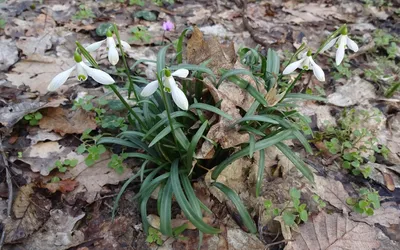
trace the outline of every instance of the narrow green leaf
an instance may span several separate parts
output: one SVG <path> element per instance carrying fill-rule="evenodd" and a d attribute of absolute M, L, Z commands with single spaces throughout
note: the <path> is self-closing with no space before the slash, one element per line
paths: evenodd
<path fill-rule="evenodd" d="M 211 234 L 215 234 L 220 232 L 220 230 L 212 227 L 204 222 L 201 216 L 200 218 L 192 208 L 183 191 L 179 178 L 178 170 L 178 166 L 179 160 L 175 160 L 172 164 L 171 171 L 171 178 L 173 190 L 176 200 L 181 208 L 187 219 L 202 232 Z"/>
<path fill-rule="evenodd" d="M 286 130 L 278 133 L 272 136 L 266 138 L 259 141 L 255 143 L 254 150 L 256 151 L 267 148 L 268 147 L 276 144 L 282 141 L 288 139 L 291 135 L 292 137 L 292 131 L 290 130 Z M 212 173 L 212 179 L 215 180 L 226 167 L 234 161 L 249 154 L 249 146 L 235 153 L 215 167 L 215 168 Z"/>
<path fill-rule="evenodd" d="M 256 197 L 259 197 L 261 189 L 263 179 L 263 175 L 265 166 L 265 150 L 263 149 L 262 148 L 259 152 L 260 156 L 258 170 L 256 186 Z"/>
<path fill-rule="evenodd" d="M 161 161 L 158 159 L 146 154 L 140 153 L 132 152 L 130 153 L 123 153 L 123 155 L 127 158 L 139 158 L 144 160 L 148 160 L 157 164 L 161 164 Z"/>
<path fill-rule="evenodd" d="M 186 32 L 193 29 L 191 28 L 193 27 L 189 27 L 189 28 L 184 29 L 179 37 L 178 42 L 176 48 L 177 55 L 176 56 L 176 60 L 178 64 L 180 64 L 182 63 L 183 55 L 183 41 L 185 37 Z"/>
<path fill-rule="evenodd" d="M 184 133 L 181 128 L 178 128 L 174 130 L 176 138 L 178 142 L 182 147 L 185 151 L 187 150 L 190 144 L 189 140 L 188 139 Z"/>
<path fill-rule="evenodd" d="M 254 234 L 257 233 L 257 228 L 253 220 L 245 207 L 239 197 L 233 190 L 221 183 L 217 182 L 214 182 L 211 184 L 219 189 L 230 199 L 237 209 L 238 212 L 242 219 L 243 223 L 250 232 Z"/>
<path fill-rule="evenodd" d="M 255 144 L 256 142 L 255 137 L 254 135 L 250 133 L 249 136 L 249 157 L 251 158 L 253 157 Z"/>
<path fill-rule="evenodd" d="M 301 93 L 288 93 L 286 96 L 286 98 L 293 99 L 297 99 L 312 100 L 324 102 L 327 102 L 327 99 L 324 97 L 307 94 Z"/>
<path fill-rule="evenodd" d="M 172 189 L 171 178 L 169 178 L 165 186 L 164 187 L 163 192 L 161 197 L 160 210 L 159 215 L 160 213 L 160 230 L 163 234 L 168 236 L 172 236 L 171 215 L 172 195 Z"/>
<path fill-rule="evenodd" d="M 189 109 L 200 109 L 209 111 L 217 114 L 227 119 L 232 120 L 233 120 L 233 117 L 228 114 L 227 114 L 221 110 L 211 105 L 203 103 L 195 103 L 191 105 L 190 104 Z"/>
<path fill-rule="evenodd" d="M 160 133 L 156 135 L 154 139 L 150 142 L 149 147 L 151 147 L 162 139 L 166 136 L 171 132 L 171 126 L 168 126 L 164 128 Z M 173 123 L 172 125 L 173 129 L 175 129 L 179 128 L 184 127 L 184 125 L 179 123 Z"/>
<path fill-rule="evenodd" d="M 170 44 L 166 46 L 162 48 L 161 48 L 157 55 L 157 62 L 156 66 L 157 70 L 157 73 L 159 77 L 162 77 L 162 72 L 165 68 L 166 64 L 165 61 L 166 53 L 168 49 L 171 44 Z"/>
<path fill-rule="evenodd" d="M 256 121 L 265 122 L 273 124 L 279 124 L 279 122 L 278 122 L 272 118 L 271 118 L 267 115 L 252 115 L 250 116 L 246 116 L 236 121 L 232 126 L 239 123 L 246 121 Z"/>
<path fill-rule="evenodd" d="M 293 163 L 296 167 L 310 182 L 314 183 L 314 177 L 312 172 L 304 162 L 298 157 L 294 154 L 288 146 L 283 143 L 277 143 L 275 146 Z"/>
<path fill-rule="evenodd" d="M 312 150 L 311 146 L 308 141 L 305 137 L 301 132 L 297 130 L 293 130 L 293 133 L 297 139 L 301 142 L 307 152 L 307 153 L 312 154 L 313 154 L 313 150 Z"/>
<path fill-rule="evenodd" d="M 186 161 L 187 169 L 191 169 L 193 160 L 193 156 L 195 153 L 196 147 L 198 142 L 202 136 L 204 132 L 207 127 L 208 123 L 206 120 L 197 131 L 193 137 L 187 150 L 187 156 Z"/>
<path fill-rule="evenodd" d="M 235 69 L 227 71 L 221 75 L 221 77 L 216 86 L 218 88 L 221 83 L 225 80 L 233 76 L 242 75 L 248 75 L 252 77 L 255 82 L 256 80 L 256 79 L 251 71 L 250 71 L 246 69 Z M 247 86 L 247 85 L 239 86 L 242 88 L 246 88 Z"/>
<path fill-rule="evenodd" d="M 171 66 L 171 69 L 174 70 L 181 69 L 185 69 L 193 71 L 197 71 L 200 72 L 205 73 L 211 76 L 214 81 L 216 80 L 216 77 L 212 70 L 206 67 L 201 65 L 187 64 L 178 64 L 180 65 Z"/>

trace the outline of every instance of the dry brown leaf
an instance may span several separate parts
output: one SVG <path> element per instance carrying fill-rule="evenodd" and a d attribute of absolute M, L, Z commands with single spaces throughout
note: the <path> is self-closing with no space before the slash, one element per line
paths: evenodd
<path fill-rule="evenodd" d="M 28 148 L 22 153 L 22 157 L 13 160 L 19 160 L 24 162 L 30 165 L 33 172 L 40 172 L 41 175 L 46 176 L 50 173 L 51 170 L 55 168 L 55 162 L 58 160 L 63 160 L 70 152 L 71 154 L 72 149 L 67 147 L 62 146 L 57 142 L 40 142 Z"/>
<path fill-rule="evenodd" d="M 328 202 L 333 206 L 339 209 L 343 210 L 344 213 L 351 210 L 351 208 L 347 205 L 346 200 L 346 199 L 350 197 L 346 190 L 344 188 L 342 183 L 338 181 L 331 179 L 325 178 L 315 175 L 315 193 L 319 196 L 324 200 Z"/>
<path fill-rule="evenodd" d="M 87 129 L 96 129 L 97 125 L 95 121 L 93 113 L 89 113 L 81 109 L 78 109 L 73 111 L 61 108 L 50 108 L 45 112 L 43 118 L 39 122 L 40 128 L 48 130 L 54 131 L 62 135 L 69 134 L 79 134 L 83 133 Z"/>
<path fill-rule="evenodd" d="M 10 66 L 14 65 L 19 59 L 17 46 L 15 44 L 11 39 L 1 39 L 0 42 L 0 52 L 1 50 L 0 57 L 0 71 L 6 71 L 8 70 Z"/>
<path fill-rule="evenodd" d="M 389 227 L 392 225 L 400 224 L 400 209 L 399 205 L 395 204 L 388 204 L 384 203 L 379 209 L 375 210 L 374 211 L 374 215 L 370 216 L 364 215 L 354 212 L 351 213 L 351 215 L 350 219 L 360 222 L 364 222 L 372 226 L 376 225 L 377 224 L 381 225 L 385 227 Z"/>
<path fill-rule="evenodd" d="M 221 75 L 220 69 L 231 69 L 236 61 L 236 53 L 232 42 L 228 45 L 222 45 L 215 37 L 205 40 L 201 31 L 195 26 L 193 31 L 192 36 L 188 41 L 186 52 L 187 62 L 193 64 L 199 64 L 205 61 L 208 61 L 207 66 L 209 68 L 217 75 Z"/>
<path fill-rule="evenodd" d="M 69 201 L 75 201 L 77 195 L 82 194 L 80 198 L 85 200 L 89 203 L 92 203 L 97 198 L 99 193 L 104 185 L 110 184 L 114 185 L 129 178 L 131 176 L 132 172 L 131 168 L 126 168 L 122 174 L 118 174 L 115 170 L 108 167 L 108 163 L 110 158 L 110 153 L 106 152 L 107 153 L 102 154 L 100 159 L 93 166 L 89 167 L 83 162 L 83 157 L 78 160 L 78 164 L 76 167 L 68 169 L 68 170 L 62 177 L 62 179 L 72 179 L 79 183 L 79 186 L 75 188 L 72 192 L 67 193 L 66 196 Z"/>
<path fill-rule="evenodd" d="M 13 85 L 18 86 L 24 85 L 30 87 L 31 91 L 37 91 L 41 94 L 47 94 L 47 87 L 50 82 L 55 76 L 61 72 L 71 68 L 73 64 L 73 60 L 66 59 L 62 57 L 55 58 L 53 57 L 34 54 L 27 59 L 19 61 L 20 62 L 16 63 L 10 72 L 6 74 L 7 78 Z M 60 88 L 59 91 L 67 89 L 65 85 Z"/>
<path fill-rule="evenodd" d="M 324 212 L 320 212 L 317 216 L 313 217 L 306 223 L 299 226 L 299 234 L 296 235 L 293 242 L 289 242 L 285 249 L 286 250 L 331 250 L 338 249 L 371 250 L 376 249 L 380 246 L 380 242 L 377 239 L 377 235 L 375 229 L 364 223 L 355 222 L 337 213 L 331 214 L 327 214 Z"/>
<path fill-rule="evenodd" d="M 70 247 L 75 246 L 84 241 L 84 235 L 79 231 L 74 231 L 75 224 L 86 215 L 81 212 L 77 214 L 72 211 L 67 212 L 59 209 L 55 209 L 50 211 L 50 217 L 43 226 L 41 230 L 36 231 L 33 235 L 26 240 L 22 242 L 21 247 L 25 249 L 36 250 L 53 250 L 55 249 L 59 250 L 70 249 Z"/>
<path fill-rule="evenodd" d="M 42 185 L 42 188 L 44 188 L 48 189 L 51 193 L 56 193 L 54 192 L 60 191 L 61 193 L 65 193 L 73 191 L 78 184 L 75 180 L 67 179 L 56 182 L 48 183 Z"/>
<path fill-rule="evenodd" d="M 291 8 L 283 8 L 282 11 L 289 13 L 293 16 L 288 16 L 280 21 L 285 22 L 283 23 L 292 22 L 298 24 L 304 22 L 313 22 L 313 23 L 326 21 L 331 17 L 348 22 L 351 20 L 351 16 L 343 14 L 339 10 L 337 6 L 333 5 L 322 4 L 316 3 L 301 3 L 297 4 Z"/>
<path fill-rule="evenodd" d="M 9 128 L 13 126 L 27 114 L 35 112 L 40 109 L 48 107 L 58 107 L 68 99 L 63 98 L 59 98 L 54 100 L 50 100 L 49 102 L 43 102 L 31 100 L 27 100 L 20 103 L 12 104 L 6 107 L 0 108 L 0 124 L 1 124 Z"/>
<path fill-rule="evenodd" d="M 52 205 L 51 201 L 38 193 L 33 193 L 34 184 L 29 184 L 29 185 L 22 187 L 19 192 L 13 206 L 13 211 L 15 215 L 16 219 L 9 217 L 3 222 L 5 226 L 4 231 L 5 229 L 6 234 L 5 243 L 12 243 L 20 241 L 24 239 L 33 233 L 39 228 L 40 228 L 47 219 Z"/>

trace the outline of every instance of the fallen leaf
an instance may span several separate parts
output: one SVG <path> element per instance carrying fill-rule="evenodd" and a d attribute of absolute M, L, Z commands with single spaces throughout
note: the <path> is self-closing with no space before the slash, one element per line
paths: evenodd
<path fill-rule="evenodd" d="M 313 217 L 306 223 L 299 226 L 299 233 L 294 236 L 294 241 L 288 243 L 284 250 L 312 250 L 345 249 L 353 249 L 372 250 L 376 249 L 380 246 L 380 242 L 377 239 L 377 234 L 374 228 L 364 223 L 356 222 L 349 220 L 348 218 L 336 213 L 331 214 L 327 214 L 324 212 L 320 212 L 317 216 Z"/>
<path fill-rule="evenodd" d="M 400 210 L 399 205 L 395 204 L 391 204 L 383 203 L 381 207 L 378 209 L 374 210 L 374 215 L 370 216 L 364 215 L 354 212 L 351 213 L 351 215 L 350 219 L 360 222 L 364 222 L 372 226 L 376 224 L 382 225 L 382 226 L 386 227 L 390 227 L 391 225 L 400 224 Z"/>
<path fill-rule="evenodd" d="M 15 43 L 16 42 L 9 39 L 1 39 L 0 42 L 0 52 L 1 50 L 0 57 L 0 71 L 8 71 L 9 67 L 15 64 L 19 59 L 18 53 L 18 49 Z"/>
<path fill-rule="evenodd" d="M 315 193 L 323 200 L 327 201 L 333 206 L 341 210 L 345 213 L 352 210 L 346 203 L 346 199 L 350 197 L 346 190 L 341 182 L 331 179 L 325 178 L 315 175 L 315 183 L 314 187 L 315 189 Z"/>
<path fill-rule="evenodd" d="M 73 63 L 73 60 L 71 60 L 67 57 L 57 57 L 57 58 L 35 54 L 34 54 L 29 58 L 25 59 L 18 62 L 14 66 L 10 72 L 6 74 L 7 78 L 13 85 L 18 86 L 29 86 L 32 91 L 37 91 L 41 94 L 47 94 L 47 87 L 51 80 L 58 74 L 72 67 Z M 58 90 L 60 91 L 67 88 L 65 85 Z M 73 80 L 77 81 L 76 79 Z"/>
<path fill-rule="evenodd" d="M 52 193 L 56 193 L 54 192 L 60 191 L 61 193 L 65 193 L 73 191 L 78 184 L 75 180 L 67 179 L 51 183 L 43 184 L 42 187 L 47 189 Z"/>
<path fill-rule="evenodd" d="M 280 20 L 281 22 L 286 23 L 290 22 L 298 24 L 304 22 L 313 22 L 313 23 L 326 21 L 333 17 L 340 20 L 348 22 L 352 18 L 347 15 L 342 14 L 339 10 L 337 6 L 333 5 L 324 4 L 316 3 L 299 3 L 294 6 L 290 6 L 290 8 L 283 8 L 282 11 L 289 13 L 292 15 Z"/>
<path fill-rule="evenodd" d="M 188 63 L 193 64 L 199 64 L 203 62 L 207 61 L 207 67 L 211 69 L 217 76 L 221 74 L 220 69 L 232 69 L 236 61 L 236 54 L 233 43 L 226 45 L 221 44 L 215 36 L 207 40 L 205 40 L 201 31 L 195 26 L 192 35 L 192 37 L 188 41 L 186 51 L 186 56 Z"/>
<path fill-rule="evenodd" d="M 341 107 L 347 107 L 352 106 L 356 104 L 363 105 L 367 105 L 371 99 L 375 99 L 376 97 L 375 88 L 372 84 L 366 81 L 357 76 L 352 78 L 344 85 L 336 88 L 336 92 L 327 96 L 328 103 Z"/>
<path fill-rule="evenodd" d="M 400 174 L 395 171 L 389 167 L 388 166 L 376 163 L 369 163 L 362 166 L 363 167 L 370 167 L 371 171 L 369 178 L 370 178 L 380 184 L 387 187 L 390 191 L 394 191 L 396 187 L 397 188 L 400 188 Z"/>
<path fill-rule="evenodd" d="M 27 135 L 27 139 L 30 139 L 31 141 L 31 145 L 34 145 L 38 143 L 38 142 L 49 141 L 57 141 L 63 138 L 58 134 L 53 132 L 49 132 L 41 129 L 36 129 L 38 130 L 31 130 L 29 135 Z"/>
<path fill-rule="evenodd" d="M 37 37 L 22 37 L 18 40 L 16 44 L 18 48 L 22 50 L 23 54 L 24 54 L 29 57 L 35 54 L 43 55 L 48 50 L 52 47 L 52 41 L 51 43 L 52 35 L 48 33 L 44 34 Z"/>
<path fill-rule="evenodd" d="M 6 233 L 5 243 L 13 243 L 18 242 L 28 237 L 43 225 L 46 221 L 49 215 L 49 212 L 52 206 L 51 201 L 38 193 L 34 193 L 33 190 L 34 184 L 30 184 L 21 188 L 13 205 L 13 211 L 15 215 L 16 219 L 10 217 L 6 219 L 3 223 L 6 227 L 4 229 Z"/>
<path fill-rule="evenodd" d="M 29 164 L 33 172 L 40 172 L 41 175 L 46 176 L 55 168 L 55 162 L 58 160 L 62 160 L 73 150 L 70 148 L 62 146 L 57 142 L 40 142 L 28 148 L 22 153 L 22 157 L 13 160 L 19 160 Z"/>
<path fill-rule="evenodd" d="M 33 235 L 19 245 L 21 248 L 33 250 L 55 250 L 53 249 L 62 250 L 69 249 L 74 246 L 84 241 L 84 236 L 82 232 L 74 230 L 76 223 L 84 217 L 85 213 L 80 212 L 75 214 L 72 209 L 70 211 L 66 211 L 59 209 L 55 209 L 50 211 L 50 217 L 43 226 L 41 230 L 36 231 Z"/>
<path fill-rule="evenodd" d="M 43 113 L 43 118 L 39 122 L 39 127 L 43 129 L 54 131 L 62 135 L 69 134 L 79 134 L 83 133 L 87 129 L 96 129 L 97 125 L 94 118 L 94 114 L 85 111 L 81 109 L 74 110 L 72 111 L 68 109 L 58 108 L 48 108 L 44 114 Z"/>
<path fill-rule="evenodd" d="M 78 160 L 78 164 L 76 167 L 68 169 L 68 171 L 63 175 L 62 179 L 72 179 L 79 183 L 78 187 L 76 187 L 73 191 L 66 194 L 67 200 L 71 201 L 75 201 L 77 195 L 81 194 L 80 198 L 85 200 L 89 203 L 93 202 L 98 198 L 98 194 L 102 189 L 104 185 L 110 184 L 114 185 L 129 178 L 132 173 L 132 168 L 125 168 L 123 174 L 118 174 L 115 170 L 108 167 L 108 163 L 110 158 L 110 153 L 106 153 L 102 154 L 100 159 L 93 166 L 89 167 L 85 164 L 82 158 Z"/>

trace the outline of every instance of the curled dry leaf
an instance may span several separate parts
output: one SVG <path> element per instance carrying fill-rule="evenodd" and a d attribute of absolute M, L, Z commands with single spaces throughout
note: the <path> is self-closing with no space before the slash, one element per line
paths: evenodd
<path fill-rule="evenodd" d="M 72 192 L 79 183 L 74 180 L 69 179 L 65 179 L 57 182 L 44 184 L 43 183 L 42 187 L 48 189 L 51 193 L 55 193 L 55 192 L 59 191 L 62 193 Z"/>
<path fill-rule="evenodd" d="M 3 222 L 5 226 L 4 231 L 5 229 L 6 234 L 5 243 L 13 243 L 18 242 L 28 237 L 43 225 L 49 216 L 49 212 L 52 206 L 51 201 L 40 194 L 33 192 L 34 184 L 28 184 L 30 185 L 22 186 L 20 190 L 13 205 L 13 211 L 16 219 L 9 217 Z"/>
<path fill-rule="evenodd" d="M 85 111 L 81 109 L 79 109 L 72 111 L 68 109 L 58 108 L 50 108 L 45 111 L 43 118 L 39 122 L 40 128 L 48 130 L 54 131 L 62 135 L 69 134 L 79 134 L 83 133 L 87 129 L 96 129 L 97 125 L 94 118 L 94 114 Z"/>
<path fill-rule="evenodd" d="M 288 243 L 285 250 L 317 250 L 350 249 L 356 249 L 371 250 L 376 249 L 380 246 L 380 242 L 377 239 L 377 234 L 374 228 L 364 223 L 356 222 L 352 221 L 348 218 L 336 213 L 332 214 L 326 214 L 325 212 L 321 212 L 316 216 L 311 218 L 307 223 L 300 225 L 298 234 L 294 236 L 294 241 Z"/>

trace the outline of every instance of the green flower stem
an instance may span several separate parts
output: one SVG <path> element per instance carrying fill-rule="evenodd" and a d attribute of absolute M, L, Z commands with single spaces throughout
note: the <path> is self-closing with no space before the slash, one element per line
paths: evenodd
<path fill-rule="evenodd" d="M 114 84 L 110 85 L 109 86 L 117 96 L 126 108 L 128 109 L 129 113 L 133 115 L 134 117 L 139 123 L 142 128 L 146 128 L 146 125 L 144 123 L 131 107 L 121 95 Z"/>
<path fill-rule="evenodd" d="M 170 113 L 170 109 L 171 107 L 167 101 L 167 99 L 164 90 L 164 86 L 162 81 L 159 75 L 157 73 L 157 79 L 159 84 L 161 95 L 164 102 L 165 108 L 166 110 L 169 123 L 174 140 L 176 146 L 178 146 L 177 140 L 176 138 L 175 131 L 173 127 L 172 120 Z"/>
<path fill-rule="evenodd" d="M 129 84 L 128 93 L 128 98 L 130 98 L 131 94 L 132 90 L 133 91 L 136 101 L 139 102 L 140 100 L 140 99 L 134 87 L 134 86 L 130 73 L 130 69 L 127 64 L 125 56 L 121 42 L 120 37 L 116 24 L 114 24 L 114 32 L 116 36 L 120 50 L 122 59 L 123 61 L 127 77 L 128 77 Z"/>
<path fill-rule="evenodd" d="M 325 46 L 327 44 L 333 39 L 338 36 L 338 35 L 342 33 L 342 31 L 346 30 L 347 32 L 347 26 L 348 25 L 344 24 L 343 25 L 330 35 L 325 41 L 318 49 L 316 53 L 314 53 L 313 58 L 316 58 L 314 57 L 320 53 L 320 52 Z"/>

